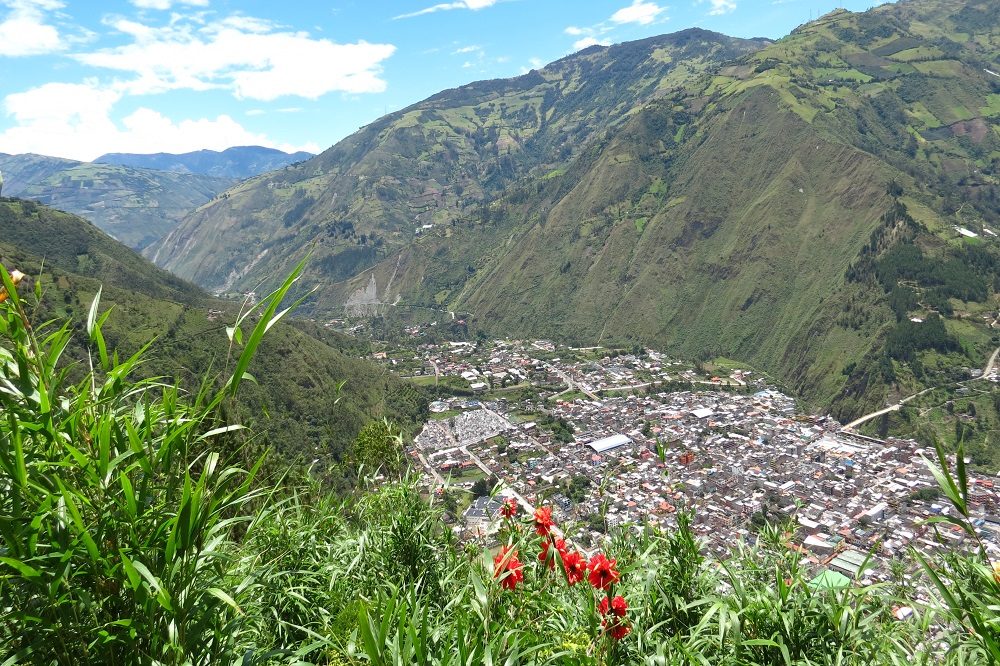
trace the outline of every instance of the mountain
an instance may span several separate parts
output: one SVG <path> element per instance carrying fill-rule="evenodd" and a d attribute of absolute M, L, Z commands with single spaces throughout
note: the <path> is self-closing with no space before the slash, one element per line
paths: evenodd
<path fill-rule="evenodd" d="M 82 327 L 97 287 L 102 286 L 102 309 L 113 309 L 104 329 L 109 346 L 125 357 L 156 336 L 156 355 L 148 359 L 142 371 L 151 376 L 165 376 L 191 391 L 213 367 L 220 372 L 229 363 L 230 351 L 224 328 L 236 319 L 240 305 L 213 299 L 198 288 L 158 268 L 80 218 L 27 201 L 0 199 L 0 264 L 32 276 L 43 275 L 43 297 L 34 315 L 36 321 L 72 319 L 76 334 L 69 355 L 79 361 L 86 357 Z M 270 444 L 286 455 L 311 459 L 322 453 L 338 457 L 362 426 L 385 415 L 409 430 L 422 420 L 427 403 L 415 388 L 372 363 L 355 357 L 368 352 L 364 343 L 329 332 L 302 321 L 292 325 L 281 325 L 268 335 L 250 370 L 258 384 L 245 382 L 237 409 L 243 422 L 256 424 Z"/>
<path fill-rule="evenodd" d="M 311 153 L 303 152 L 287 153 L 276 149 L 258 146 L 242 146 L 229 148 L 222 151 L 203 150 L 180 154 L 159 153 L 151 154 L 109 153 L 98 157 L 94 162 L 99 163 L 182 173 L 200 174 L 219 178 L 244 179 L 287 166 L 314 157 Z"/>
<path fill-rule="evenodd" d="M 515 79 L 476 83 L 442 93 L 374 122 L 320 155 L 301 164 L 245 181 L 227 192 L 223 200 L 195 211 L 176 231 L 144 252 L 160 265 L 186 275 L 212 290 L 245 289 L 253 282 L 252 275 L 277 275 L 308 244 L 316 243 L 315 277 L 335 281 L 350 277 L 412 241 L 423 225 L 455 226 L 529 172 L 543 176 L 584 150 L 597 134 L 625 122 L 639 100 L 652 100 L 720 62 L 760 47 L 764 40 L 737 40 L 699 29 L 605 49 L 592 48 Z"/>
<path fill-rule="evenodd" d="M 121 242 L 133 248 L 142 248 L 163 235 L 187 214 L 233 184 L 233 179 L 82 162 L 31 154 L 0 155 L 0 170 L 4 175 L 4 194 L 33 200 L 84 217 Z"/>
<path fill-rule="evenodd" d="M 308 246 L 317 245 L 311 278 L 321 285 L 312 309 L 316 314 L 415 305 L 465 312 L 489 332 L 596 342 L 641 342 L 695 357 L 731 356 L 766 370 L 807 400 L 845 418 L 982 365 L 993 348 L 998 256 L 994 227 L 1000 223 L 1000 5 L 984 0 L 913 0 L 858 13 L 835 11 L 775 42 L 734 40 L 698 29 L 610 47 L 593 47 L 517 79 L 476 83 L 440 94 L 378 121 L 300 166 L 245 182 L 195 212 L 146 252 L 153 260 L 214 290 L 246 289 L 261 279 L 278 277 Z"/>

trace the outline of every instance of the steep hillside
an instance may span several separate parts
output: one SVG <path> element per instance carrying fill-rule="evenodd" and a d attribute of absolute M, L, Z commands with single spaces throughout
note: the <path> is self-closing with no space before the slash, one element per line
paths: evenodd
<path fill-rule="evenodd" d="M 30 199 L 84 217 L 121 242 L 133 248 L 142 248 L 163 235 L 188 213 L 208 201 L 233 183 L 233 179 L 82 162 L 29 154 L 21 155 L 0 155 L 0 169 L 4 174 L 4 195 Z"/>
<path fill-rule="evenodd" d="M 609 129 L 564 171 L 543 179 L 526 179 L 481 210 L 478 219 L 458 230 L 431 233 L 398 255 L 332 291 L 329 298 L 363 310 L 363 303 L 417 304 L 471 313 L 488 331 L 594 341 L 643 341 L 695 356 L 733 355 L 774 373 L 805 397 L 845 417 L 882 404 L 885 399 L 959 377 L 962 367 L 982 367 L 994 346 L 988 323 L 993 319 L 997 249 L 991 226 L 997 223 L 998 108 L 994 108 L 1000 81 L 987 71 L 997 61 L 998 20 L 991 5 L 973 2 L 957 13 L 953 3 L 915 2 L 863 14 L 835 13 L 684 88 L 646 104 L 621 127 Z M 898 252 L 918 251 L 932 270 L 918 279 L 913 270 L 890 279 L 885 274 Z M 957 59 L 949 76 L 940 76 L 937 50 L 911 66 L 898 49 L 928 43 Z M 915 321 L 937 312 L 945 316 L 945 336 L 919 340 Z M 961 274 L 949 272 L 955 263 L 971 266 Z"/>
<path fill-rule="evenodd" d="M 332 254 L 315 269 L 322 289 L 312 308 L 318 313 L 416 305 L 468 313 L 489 332 L 589 341 L 649 343 L 691 356 L 732 355 L 779 376 L 801 395 L 846 417 L 981 366 L 992 349 L 998 251 L 992 226 L 1000 223 L 997 170 L 1000 165 L 1000 6 L 985 0 L 913 0 L 857 14 L 837 10 L 779 40 L 718 62 L 724 37 L 692 31 L 617 47 L 591 49 L 532 74 L 561 81 L 561 93 L 531 136 L 512 135 L 498 161 L 480 160 L 482 175 L 457 197 L 440 173 L 464 173 L 469 161 L 439 141 L 443 119 L 457 112 L 459 88 L 374 124 L 306 165 L 336 173 L 342 163 L 370 165 L 364 176 L 319 176 L 278 210 L 263 189 L 276 181 L 253 181 L 193 215 L 157 247 L 157 260 L 217 290 L 246 285 L 276 271 L 312 239 Z M 353 212 L 317 239 L 314 230 L 333 202 L 354 202 Z M 404 207 L 423 185 L 427 208 L 411 210 L 421 235 L 407 240 Z M 372 247 L 369 236 L 340 251 L 373 218 L 391 231 Z M 590 120 L 557 112 L 588 84 L 592 106 L 574 106 Z M 611 70 L 628 83 L 597 92 Z M 424 161 L 404 161 L 392 147 L 401 146 Z M 491 85 L 524 87 L 523 78 Z M 226 237 L 222 244 L 210 243 L 211 233 Z"/>
<path fill-rule="evenodd" d="M 293 163 L 303 161 L 314 156 L 310 153 L 304 152 L 288 153 L 276 149 L 259 146 L 241 146 L 226 149 L 222 151 L 203 150 L 180 154 L 162 153 L 150 154 L 108 153 L 97 158 L 93 162 L 98 163 L 174 172 L 200 174 L 219 178 L 244 179 L 283 167 Z"/>
<path fill-rule="evenodd" d="M 540 178 L 557 171 L 601 132 L 625 122 L 641 101 L 654 99 L 723 61 L 756 49 L 766 42 L 739 40 L 700 30 L 692 30 L 613 47 L 589 49 L 515 79 L 479 82 L 444 92 L 375 122 L 310 161 L 242 183 L 188 217 L 180 227 L 145 252 L 154 262 L 218 292 L 255 286 L 261 276 L 276 276 L 295 263 L 305 245 L 317 244 L 312 277 L 325 282 L 348 278 L 409 243 L 429 225 L 446 228 L 473 216 L 477 207 L 529 173 Z"/>
<path fill-rule="evenodd" d="M 102 305 L 115 309 L 106 326 L 108 344 L 123 354 L 130 354 L 154 337 L 158 337 L 157 353 L 143 369 L 149 375 L 164 375 L 191 389 L 211 367 L 222 371 L 230 357 L 224 327 L 234 321 L 239 306 L 209 298 L 201 290 L 156 267 L 79 218 L 26 201 L 0 199 L 0 264 L 35 276 L 42 270 L 44 293 L 35 321 L 71 317 L 80 328 L 98 286 L 103 286 Z M 247 384 L 239 407 L 242 421 L 256 423 L 273 446 L 292 456 L 338 455 L 366 422 L 386 415 L 410 429 L 426 411 L 425 401 L 412 387 L 372 363 L 352 357 L 365 350 L 362 343 L 305 325 L 286 325 L 267 338 L 258 358 L 250 369 L 260 385 Z M 76 335 L 71 356 L 82 360 L 84 333 Z"/>
<path fill-rule="evenodd" d="M 9 196 L 15 196 L 34 183 L 42 181 L 61 171 L 77 166 L 80 162 L 68 159 L 31 154 L 15 155 L 0 153 L 0 171 L 3 171 L 4 179 L 3 193 Z"/>

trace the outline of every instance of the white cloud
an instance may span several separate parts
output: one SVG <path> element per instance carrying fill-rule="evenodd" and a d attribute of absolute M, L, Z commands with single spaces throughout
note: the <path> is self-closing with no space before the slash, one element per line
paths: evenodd
<path fill-rule="evenodd" d="M 662 12 L 666 11 L 666 7 L 660 7 L 654 2 L 643 0 L 633 0 L 632 4 L 615 12 L 610 18 L 612 22 L 620 24 L 635 23 L 642 25 L 647 25 L 653 23 Z M 714 3 L 718 1 L 727 2 L 730 0 L 710 0 Z"/>
<path fill-rule="evenodd" d="M 127 92 L 134 94 L 153 94 L 178 89 L 206 90 L 225 89 L 232 91 L 237 97 L 268 101 L 284 96 L 296 96 L 313 99 L 334 91 L 356 94 L 385 91 L 386 83 L 381 77 L 381 62 L 393 54 L 395 47 L 390 44 L 373 44 L 363 41 L 345 44 L 314 38 L 304 32 L 279 31 L 266 21 L 244 17 L 234 17 L 203 25 L 193 18 L 175 17 L 168 26 L 155 27 L 124 19 L 112 20 L 112 27 L 133 39 L 129 45 L 74 55 L 78 61 L 91 66 L 131 73 L 137 77 L 127 83 Z"/>
<path fill-rule="evenodd" d="M 665 22 L 668 18 L 665 14 L 667 7 L 659 5 L 651 0 L 632 0 L 631 4 L 616 11 L 606 20 L 590 26 L 569 25 L 562 32 L 572 37 L 577 37 L 573 45 L 573 51 L 578 51 L 596 45 L 607 46 L 612 43 L 610 36 L 618 26 L 633 24 L 645 26 Z M 695 0 L 699 2 L 704 0 Z"/>
<path fill-rule="evenodd" d="M 261 34 L 274 31 L 278 26 L 274 23 L 266 19 L 240 15 L 231 15 L 221 20 L 218 24 L 246 32 Z"/>
<path fill-rule="evenodd" d="M 453 2 L 440 3 L 417 11 L 403 14 L 394 17 L 394 19 L 405 19 L 438 12 L 462 9 L 466 9 L 476 11 L 495 5 L 499 0 L 458 0 Z"/>
<path fill-rule="evenodd" d="M 117 123 L 111 119 L 112 108 L 123 97 L 120 90 L 102 88 L 92 81 L 78 84 L 51 83 L 20 93 L 8 95 L 4 102 L 6 112 L 18 123 L 0 134 L 0 152 L 15 153 L 31 152 L 89 161 L 106 152 L 152 153 L 157 152 L 186 152 L 205 148 L 219 150 L 236 145 L 260 145 L 274 147 L 292 152 L 298 150 L 319 151 L 316 145 L 295 146 L 273 142 L 265 135 L 249 131 L 226 114 L 212 118 L 185 119 L 177 122 L 150 108 L 140 108 Z M 66 100 L 73 100 L 73 105 L 67 105 Z"/>
<path fill-rule="evenodd" d="M 128 0 L 136 7 L 142 9 L 169 10 L 175 4 L 182 4 L 194 6 L 208 6 L 208 0 L 175 0 L 148 0 Z"/>
<path fill-rule="evenodd" d="M 726 14 L 735 10 L 737 6 L 735 0 L 709 0 L 711 7 L 708 15 L 721 15 Z"/>
<path fill-rule="evenodd" d="M 531 70 L 536 69 L 540 69 L 544 66 L 544 62 L 540 58 L 536 57 L 532 57 L 528 60 L 530 67 L 526 66 L 522 66 L 520 69 L 520 75 L 528 74 Z"/>
<path fill-rule="evenodd" d="M 452 52 L 453 55 L 460 54 L 465 54 L 479 52 L 483 49 L 477 45 L 470 45 L 459 48 Z"/>
<path fill-rule="evenodd" d="M 43 54 L 62 50 L 65 46 L 57 28 L 47 23 L 47 18 L 43 12 L 61 9 L 64 4 L 56 0 L 2 0 L 0 5 L 5 6 L 10 10 L 0 24 L 0 56 L 26 56 Z"/>
<path fill-rule="evenodd" d="M 606 46 L 610 45 L 610 42 L 606 40 L 599 40 L 593 37 L 588 36 L 573 43 L 573 51 L 578 51 L 595 45 Z"/>

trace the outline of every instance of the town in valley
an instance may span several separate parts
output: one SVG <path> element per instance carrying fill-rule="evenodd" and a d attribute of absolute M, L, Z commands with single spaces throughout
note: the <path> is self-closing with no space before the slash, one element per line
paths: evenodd
<path fill-rule="evenodd" d="M 888 580 L 913 565 L 906 552 L 962 547 L 969 535 L 951 525 L 927 519 L 948 514 L 950 509 L 925 461 L 935 461 L 934 450 L 913 440 L 879 439 L 847 429 L 831 417 L 803 414 L 792 399 L 759 374 L 735 363 L 690 364 L 649 349 L 566 348 L 547 341 L 479 340 L 475 342 L 441 342 L 376 353 L 376 358 L 417 383 L 438 387 L 439 398 L 430 404 L 431 414 L 409 452 L 431 492 L 444 500 L 459 538 L 489 543 L 500 522 L 500 502 L 512 496 L 526 513 L 541 505 L 551 505 L 570 539 L 584 547 L 598 547 L 609 533 L 651 525 L 670 530 L 680 511 L 693 511 L 695 531 L 711 554 L 722 556 L 737 542 L 751 542 L 766 523 L 786 525 L 790 544 L 823 581 Z M 1000 554 L 1000 477 L 970 474 L 969 499 L 981 540 Z"/>

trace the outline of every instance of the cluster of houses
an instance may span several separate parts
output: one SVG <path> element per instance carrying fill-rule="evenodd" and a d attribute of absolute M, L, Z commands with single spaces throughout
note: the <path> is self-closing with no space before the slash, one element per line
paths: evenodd
<path fill-rule="evenodd" d="M 735 370 L 720 377 L 697 372 L 689 365 L 652 350 L 641 350 L 637 353 L 612 353 L 598 348 L 582 349 L 559 348 L 549 341 L 513 341 L 497 340 L 486 342 L 449 342 L 419 345 L 409 359 L 390 358 L 384 352 L 376 353 L 375 359 L 396 367 L 406 367 L 414 375 L 455 377 L 463 379 L 473 391 L 481 393 L 516 386 L 532 385 L 543 390 L 543 397 L 580 392 L 591 397 L 641 389 L 651 389 L 669 382 L 688 382 L 720 385 L 743 386 L 751 379 L 750 370 Z M 557 355 L 561 351 L 574 355 L 574 360 L 562 359 Z"/>
<path fill-rule="evenodd" d="M 912 440 L 879 440 L 845 432 L 833 418 L 799 415 L 793 399 L 777 391 L 751 389 L 743 372 L 734 390 L 644 390 L 593 397 L 534 399 L 525 401 L 450 399 L 435 406 L 457 414 L 428 422 L 412 451 L 435 484 L 456 470 L 474 467 L 502 481 L 502 492 L 515 497 L 529 510 L 538 504 L 552 504 L 571 537 L 583 544 L 597 543 L 617 527 L 650 524 L 671 529 L 680 510 L 694 511 L 694 528 L 709 551 L 724 555 L 739 541 L 753 542 L 763 523 L 782 523 L 790 531 L 790 544 L 819 575 L 884 580 L 890 576 L 890 563 L 912 549 L 963 548 L 972 537 L 947 523 L 928 523 L 926 519 L 951 512 L 924 460 L 935 455 Z M 604 389 L 608 375 L 634 382 L 636 372 L 650 372 L 643 364 L 669 366 L 664 359 L 630 357 L 621 363 L 561 364 L 556 360 L 533 362 L 529 351 L 512 346 L 474 365 L 480 377 L 495 378 L 505 361 L 530 378 L 542 372 L 546 382 L 555 377 L 574 383 L 587 395 Z M 970 474 L 969 501 L 978 538 L 1000 560 L 1000 478 Z M 486 537 L 497 521 L 497 499 L 478 498 L 455 528 L 470 539 Z M 459 370 L 470 358 L 436 358 L 439 369 Z M 572 437 L 558 436 L 557 423 L 572 431 Z M 689 382 L 713 382 L 694 373 Z"/>

